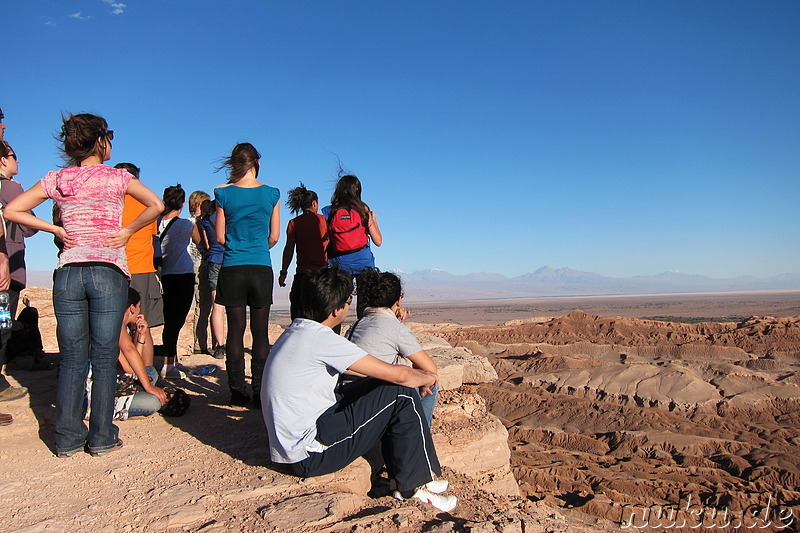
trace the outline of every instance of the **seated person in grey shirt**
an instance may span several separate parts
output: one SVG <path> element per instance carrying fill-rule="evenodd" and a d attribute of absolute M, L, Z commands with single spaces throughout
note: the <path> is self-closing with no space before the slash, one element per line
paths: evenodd
<path fill-rule="evenodd" d="M 390 364 L 404 364 L 438 375 L 438 369 L 435 363 L 423 349 L 411 330 L 399 321 L 402 311 L 402 285 L 399 277 L 392 273 L 369 270 L 362 273 L 358 279 L 358 295 L 366 305 L 364 316 L 353 324 L 345 337 L 370 354 Z M 430 426 L 439 388 L 438 384 L 432 387 L 421 387 L 419 391 L 425 419 Z M 353 380 L 348 376 L 343 376 L 342 382 Z"/>
<path fill-rule="evenodd" d="M 272 462 L 286 464 L 293 474 L 302 477 L 318 476 L 340 470 L 381 442 L 389 476 L 396 480 L 397 488 L 393 495 L 399 499 L 416 498 L 447 513 L 458 504 L 455 496 L 441 494 L 448 489 L 448 481 L 434 479 L 441 471 L 429 428 L 424 422 L 419 396 L 414 389 L 432 387 L 438 383 L 436 374 L 402 365 L 387 364 L 371 355 L 331 330 L 345 320 L 352 300 L 353 285 L 351 275 L 334 267 L 327 267 L 311 273 L 303 280 L 300 315 L 283 333 L 272 348 L 264 370 L 261 397 Z M 368 376 L 338 395 L 335 391 L 340 374 L 349 370 Z"/>

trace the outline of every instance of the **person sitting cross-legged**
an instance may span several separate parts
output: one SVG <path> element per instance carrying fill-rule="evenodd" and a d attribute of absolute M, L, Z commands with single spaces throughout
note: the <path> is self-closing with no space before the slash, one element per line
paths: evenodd
<path fill-rule="evenodd" d="M 441 494 L 448 489 L 448 481 L 434 479 L 441 471 L 428 425 L 425 421 L 419 398 L 413 388 L 431 388 L 439 381 L 435 374 L 406 366 L 388 364 L 374 357 L 330 329 L 341 324 L 347 315 L 353 292 L 352 275 L 334 267 L 326 267 L 305 276 L 301 293 L 300 314 L 276 341 L 265 366 L 261 399 L 272 461 L 286 465 L 293 474 L 302 477 L 312 477 L 338 471 L 381 442 L 389 476 L 396 480 L 397 490 L 393 495 L 399 499 L 416 498 L 448 513 L 458 504 L 455 496 Z M 350 370 L 369 377 L 344 391 L 336 391 L 339 374 Z"/>

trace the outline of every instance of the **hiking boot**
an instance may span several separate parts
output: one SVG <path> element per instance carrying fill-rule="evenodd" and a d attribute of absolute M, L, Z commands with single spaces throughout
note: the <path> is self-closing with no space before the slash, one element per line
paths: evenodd
<path fill-rule="evenodd" d="M 226 352 L 225 347 L 224 345 L 220 345 L 215 348 L 212 354 L 213 357 L 217 359 L 225 359 L 226 357 Z"/>
<path fill-rule="evenodd" d="M 0 392 L 0 401 L 11 401 L 19 399 L 25 397 L 28 393 L 28 389 L 25 387 L 18 387 L 10 386 L 4 390 Z"/>
<path fill-rule="evenodd" d="M 412 497 L 432 506 L 444 512 L 450 512 L 457 506 L 457 497 L 448 494 L 447 496 L 433 493 L 423 488 L 418 488 Z M 399 491 L 394 491 L 393 496 L 397 499 L 402 501 L 405 500 Z"/>
<path fill-rule="evenodd" d="M 231 396 L 230 405 L 242 407 L 247 407 L 251 405 L 251 400 L 250 396 L 237 390 L 231 390 Z"/>
<path fill-rule="evenodd" d="M 11 414 L 1 413 L 0 414 L 0 426 L 10 425 L 13 421 L 13 417 Z"/>

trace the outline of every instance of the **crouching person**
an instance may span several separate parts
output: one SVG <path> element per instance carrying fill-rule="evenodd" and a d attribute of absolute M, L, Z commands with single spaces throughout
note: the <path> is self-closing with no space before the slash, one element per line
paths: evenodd
<path fill-rule="evenodd" d="M 159 411 L 168 401 L 168 393 L 162 388 L 155 386 L 159 374 L 154 367 L 154 344 L 148 325 L 141 311 L 141 296 L 135 289 L 129 288 L 127 304 L 120 333 L 116 400 L 115 409 L 115 419 L 123 419 L 135 416 L 149 416 Z"/>
<path fill-rule="evenodd" d="M 437 375 L 420 369 L 385 363 L 333 332 L 331 328 L 341 324 L 348 313 L 353 287 L 351 275 L 335 268 L 325 268 L 308 274 L 304 281 L 300 314 L 284 332 L 273 347 L 265 367 L 261 395 L 264 418 L 269 437 L 271 457 L 274 462 L 286 464 L 295 475 L 302 477 L 319 476 L 340 470 L 381 442 L 389 476 L 396 480 L 398 490 L 394 494 L 398 499 L 416 498 L 443 511 L 451 511 L 457 504 L 457 497 L 441 495 L 448 487 L 447 481 L 433 479 L 442 472 L 415 388 L 430 388 L 437 384 Z M 349 370 L 369 377 L 337 394 L 336 387 L 339 375 Z"/>

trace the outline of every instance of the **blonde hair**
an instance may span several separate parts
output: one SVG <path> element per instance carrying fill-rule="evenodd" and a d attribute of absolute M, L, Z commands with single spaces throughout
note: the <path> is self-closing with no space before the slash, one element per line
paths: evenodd
<path fill-rule="evenodd" d="M 189 211 L 192 215 L 200 205 L 206 200 L 210 200 L 209 194 L 205 192 L 200 190 L 196 190 L 190 194 L 188 198 Z"/>

